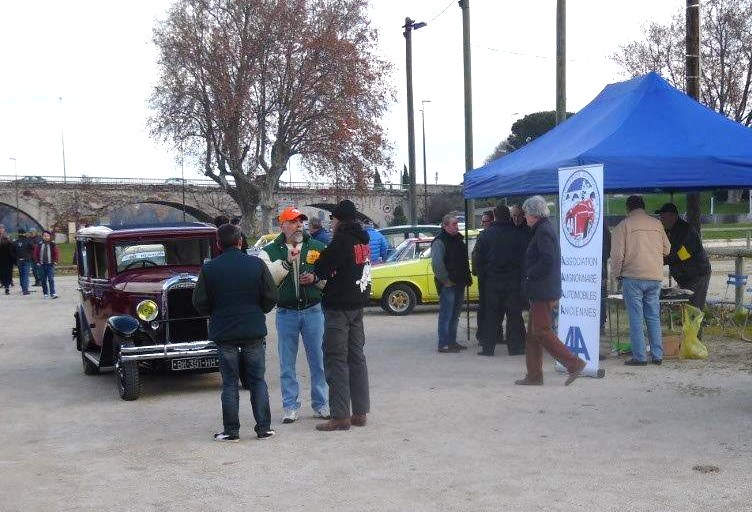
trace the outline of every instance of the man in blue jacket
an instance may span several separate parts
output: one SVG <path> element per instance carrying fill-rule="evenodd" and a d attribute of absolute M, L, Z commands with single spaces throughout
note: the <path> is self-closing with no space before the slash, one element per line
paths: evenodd
<path fill-rule="evenodd" d="M 238 382 L 241 366 L 250 389 L 250 401 L 256 423 L 255 431 L 259 439 L 265 439 L 274 435 L 274 431 L 270 428 L 271 417 L 267 385 L 264 378 L 265 370 L 266 327 L 265 314 L 273 309 L 278 299 L 278 290 L 267 267 L 260 259 L 241 252 L 242 237 L 239 227 L 231 224 L 222 224 L 217 231 L 217 240 L 222 254 L 202 266 L 193 294 L 193 305 L 200 314 L 209 316 L 209 338 L 217 344 L 222 380 L 222 391 L 223 431 L 213 435 L 216 441 L 239 442 L 239 399 Z"/>
<path fill-rule="evenodd" d="M 369 243 L 371 254 L 371 263 L 382 263 L 386 261 L 389 248 L 388 240 L 374 227 L 373 223 L 369 221 L 366 223 L 365 228 L 369 236 Z"/>

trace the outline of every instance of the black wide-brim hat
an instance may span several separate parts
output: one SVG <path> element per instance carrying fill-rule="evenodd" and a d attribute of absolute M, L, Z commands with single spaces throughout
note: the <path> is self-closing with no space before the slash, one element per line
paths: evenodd
<path fill-rule="evenodd" d="M 337 205 L 332 211 L 332 216 L 340 220 L 352 219 L 357 217 L 357 210 L 355 205 L 352 201 L 348 200 L 341 200 Z"/>

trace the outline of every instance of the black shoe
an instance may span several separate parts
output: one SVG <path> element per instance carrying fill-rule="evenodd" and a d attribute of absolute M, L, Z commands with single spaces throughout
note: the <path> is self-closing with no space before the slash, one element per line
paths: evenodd
<path fill-rule="evenodd" d="M 8 288 L 5 288 L 5 295 L 9 295 L 10 293 Z"/>
<path fill-rule="evenodd" d="M 275 431 L 271 429 L 267 429 L 269 430 L 263 430 L 259 432 L 257 432 L 257 435 L 258 439 L 262 440 L 267 439 L 274 436 L 275 435 Z"/>
<path fill-rule="evenodd" d="M 655 365 L 659 365 L 659 367 L 662 363 L 662 359 L 653 359 L 652 358 L 651 363 Z"/>
<path fill-rule="evenodd" d="M 454 343 L 449 345 L 450 348 L 456 349 L 460 351 L 467 350 L 467 346 L 458 343 Z"/>
<path fill-rule="evenodd" d="M 24 295 L 30 295 L 31 292 L 29 291 L 25 291 L 21 293 Z"/>
<path fill-rule="evenodd" d="M 220 442 L 230 442 L 235 443 L 239 442 L 239 435 L 232 435 L 221 432 L 219 433 L 215 433 L 213 437 L 214 440 Z"/>
<path fill-rule="evenodd" d="M 484 350 L 477 352 L 478 357 L 479 356 L 488 356 L 490 357 L 495 355 L 493 354 L 495 353 Z"/>
<path fill-rule="evenodd" d="M 648 364 L 647 361 L 641 361 L 634 358 L 630 358 L 624 362 L 625 365 L 632 366 L 645 366 Z"/>
<path fill-rule="evenodd" d="M 445 347 L 439 347 L 438 350 L 439 353 L 459 353 L 460 349 L 452 347 L 453 346 L 449 346 Z"/>

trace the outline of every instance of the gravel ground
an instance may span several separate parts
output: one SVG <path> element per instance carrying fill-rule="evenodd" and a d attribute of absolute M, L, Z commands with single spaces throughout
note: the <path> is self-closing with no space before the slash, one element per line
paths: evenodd
<path fill-rule="evenodd" d="M 282 426 L 275 334 L 269 335 L 267 374 L 277 437 L 261 442 L 253 437 L 247 404 L 243 409 L 240 444 L 222 444 L 211 441 L 211 433 L 220 426 L 219 381 L 217 374 L 185 376 L 147 375 L 141 399 L 128 403 L 118 399 L 112 374 L 86 377 L 70 335 L 75 300 L 75 279 L 59 278 L 60 300 L 44 301 L 39 294 L 0 296 L 0 412 L 0 511 L 344 510 L 353 511 L 563 511 L 750 510 L 752 459 L 752 345 L 728 339 L 706 340 L 712 357 L 707 361 L 666 360 L 662 367 L 626 368 L 619 357 L 604 360 L 605 379 L 580 379 L 568 388 L 547 361 L 544 387 L 519 388 L 511 383 L 524 373 L 522 357 L 476 357 L 474 348 L 458 355 L 435 353 L 436 308 L 424 307 L 407 318 L 390 317 L 372 308 L 365 317 L 373 410 L 367 427 L 332 433 L 316 432 L 306 397 L 301 421 Z M 304 375 L 300 382 L 305 397 L 309 389 Z M 298 373 L 306 374 L 302 350 Z"/>

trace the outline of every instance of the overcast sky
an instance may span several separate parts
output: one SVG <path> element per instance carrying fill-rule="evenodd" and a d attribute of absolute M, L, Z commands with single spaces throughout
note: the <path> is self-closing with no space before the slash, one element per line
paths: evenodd
<path fill-rule="evenodd" d="M 170 0 L 135 0 L 123 3 L 82 0 L 39 0 L 35 2 L 1 2 L 0 17 L 4 22 L 0 37 L 0 174 L 14 174 L 16 164 L 19 175 L 63 175 L 62 136 L 64 140 L 67 175 L 168 178 L 181 175 L 174 153 L 150 140 L 146 127 L 146 101 L 157 79 L 156 51 L 150 40 L 155 20 L 164 18 Z M 382 54 L 395 65 L 392 80 L 400 99 L 383 121 L 395 146 L 393 181 L 407 159 L 405 43 L 401 27 L 406 16 L 430 23 L 413 34 L 413 61 L 417 171 L 422 183 L 421 100 L 432 100 L 426 107 L 426 146 L 429 182 L 450 183 L 461 183 L 464 165 L 463 75 L 461 11 L 456 1 L 442 0 L 372 0 L 372 22 L 379 28 Z M 471 0 L 474 155 L 477 168 L 509 132 L 512 122 L 528 113 L 555 109 L 555 28 L 556 0 Z M 666 22 L 686 4 L 683 0 L 633 0 L 627 3 L 610 0 L 570 0 L 567 4 L 567 110 L 578 111 L 606 85 L 625 78 L 608 57 L 619 45 L 640 37 L 640 26 L 650 21 Z M 304 178 L 297 165 L 290 166 L 294 181 Z M 185 166 L 186 178 L 198 177 L 196 168 Z"/>

